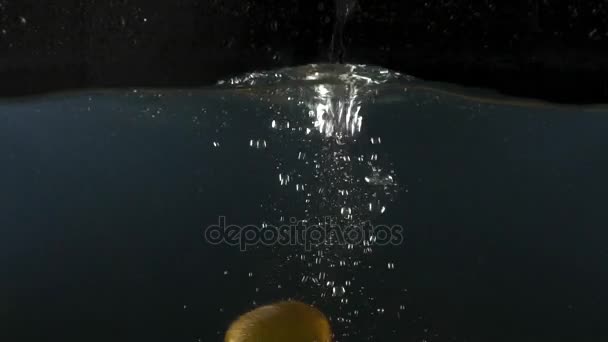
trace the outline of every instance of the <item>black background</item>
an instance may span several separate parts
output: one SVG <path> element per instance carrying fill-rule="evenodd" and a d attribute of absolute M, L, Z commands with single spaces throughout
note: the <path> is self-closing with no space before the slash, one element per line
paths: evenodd
<path fill-rule="evenodd" d="M 9 96 L 70 88 L 121 86 L 180 87 L 210 84 L 222 77 L 250 70 L 326 61 L 334 23 L 334 2 L 326 0 L 313 1 L 277 0 L 256 1 L 224 0 L 195 1 L 191 0 L 164 1 L 134 0 L 61 0 L 49 1 L 27 0 L 0 0 L 0 95 Z M 537 97 L 562 102 L 601 102 L 608 98 L 608 5 L 602 1 L 545 1 L 523 0 L 498 2 L 493 0 L 395 1 L 361 0 L 345 29 L 346 62 L 378 64 L 423 78 L 494 88 L 510 94 Z"/>

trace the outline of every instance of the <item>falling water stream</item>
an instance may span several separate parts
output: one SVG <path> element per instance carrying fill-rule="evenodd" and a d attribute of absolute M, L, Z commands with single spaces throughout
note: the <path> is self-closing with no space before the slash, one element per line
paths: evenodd
<path fill-rule="evenodd" d="M 334 25 L 330 47 L 330 51 L 329 58 L 331 63 L 343 63 L 344 61 L 345 50 L 344 39 L 344 29 L 347 22 L 358 6 L 357 0 L 335 0 L 335 18 Z"/>

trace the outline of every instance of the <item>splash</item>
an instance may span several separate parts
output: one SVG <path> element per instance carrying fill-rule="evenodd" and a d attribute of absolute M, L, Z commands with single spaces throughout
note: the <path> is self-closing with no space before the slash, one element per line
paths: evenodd
<path fill-rule="evenodd" d="M 312 65 L 269 72 L 258 72 L 222 81 L 220 85 L 234 89 L 267 104 L 273 113 L 267 118 L 268 135 L 262 139 L 268 147 L 263 152 L 272 154 L 278 189 L 265 206 L 269 212 L 267 222 L 276 226 L 294 219 L 310 226 L 318 226 L 329 221 L 340 229 L 363 225 L 386 213 L 390 205 L 399 193 L 401 187 L 389 157 L 382 151 L 382 137 L 368 135 L 366 131 L 366 107 L 385 86 L 395 81 L 404 82 L 412 79 L 385 69 L 358 65 Z M 376 237 L 373 233 L 364 239 L 348 243 L 333 234 L 312 249 L 295 246 L 284 249 L 277 247 L 275 253 L 283 258 L 283 266 L 293 272 L 298 269 L 302 289 L 314 289 L 316 300 L 339 308 L 332 319 L 343 325 L 341 331 L 355 332 L 350 320 L 358 315 L 360 298 L 369 297 L 362 284 L 358 284 L 355 276 L 360 268 L 365 267 L 365 255 L 372 254 Z M 254 146 L 260 146 L 256 141 L 250 142 Z"/>

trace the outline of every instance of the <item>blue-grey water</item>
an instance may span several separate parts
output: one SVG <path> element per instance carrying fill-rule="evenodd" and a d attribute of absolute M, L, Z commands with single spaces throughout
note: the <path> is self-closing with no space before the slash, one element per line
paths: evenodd
<path fill-rule="evenodd" d="M 337 341 L 496 341 L 602 341 L 608 339 L 608 137 L 608 109 L 603 106 L 562 106 L 430 83 L 374 67 L 318 65 L 242 76 L 208 88 L 172 90 L 136 89 L 92 90 L 0 102 L 0 336 L 7 341 L 221 341 L 226 325 L 240 313 L 262 304 L 293 297 L 316 305 L 331 318 Z M 360 244 L 327 243 L 307 250 L 301 246 L 251 246 L 245 251 L 227 244 L 213 244 L 205 240 L 205 229 L 217 223 L 222 215 L 229 224 L 278 225 L 292 218 L 312 223 L 328 216 L 343 225 L 365 222 L 403 227 L 403 240 L 388 246 L 375 246 L 375 237 Z"/>

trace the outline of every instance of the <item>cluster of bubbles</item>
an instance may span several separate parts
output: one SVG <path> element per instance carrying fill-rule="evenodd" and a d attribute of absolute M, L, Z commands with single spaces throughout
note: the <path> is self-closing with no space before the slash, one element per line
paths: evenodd
<path fill-rule="evenodd" d="M 373 130 L 373 125 L 367 125 L 373 112 L 370 104 L 390 100 L 386 95 L 398 89 L 403 92 L 403 83 L 413 87 L 417 80 L 381 68 L 347 65 L 311 65 L 265 73 L 255 73 L 223 81 L 217 86 L 200 92 L 189 90 L 164 91 L 141 89 L 133 89 L 123 94 L 127 104 L 121 110 L 135 113 L 134 119 L 155 125 L 180 122 L 197 132 L 214 157 L 230 159 L 235 153 L 253 158 L 264 172 L 256 175 L 262 178 L 268 193 L 255 206 L 261 208 L 259 226 L 263 229 L 297 222 L 309 227 L 330 221 L 340 228 L 367 223 L 390 221 L 391 205 L 399 194 L 408 190 L 402 185 L 386 150 L 390 140 Z M 355 243 L 342 241 L 334 235 L 327 235 L 324 242 L 307 248 L 303 245 L 253 245 L 247 250 L 266 262 L 258 269 L 226 269 L 222 276 L 232 280 L 238 277 L 251 283 L 252 297 L 247 302 L 253 307 L 281 299 L 291 298 L 315 304 L 328 314 L 336 333 L 336 342 L 345 342 L 382 331 L 374 327 L 396 319 L 411 323 L 413 310 L 405 310 L 408 298 L 406 289 L 399 289 L 395 299 L 389 302 L 375 289 L 374 282 L 397 277 L 401 272 L 399 265 L 392 260 L 383 259 L 378 251 L 377 237 L 373 234 Z M 233 315 L 229 307 L 218 309 L 226 315 Z M 90 99 L 83 104 L 95 109 Z M 184 304 L 184 310 L 191 310 L 190 305 Z M 209 103 L 219 103 L 217 108 Z"/>
<path fill-rule="evenodd" d="M 266 119 L 268 136 L 252 138 L 249 142 L 249 147 L 270 153 L 276 165 L 278 192 L 265 206 L 269 211 L 268 221 L 275 225 L 287 223 L 292 217 L 309 225 L 317 225 L 329 219 L 340 228 L 372 221 L 378 216 L 385 214 L 401 187 L 390 162 L 382 153 L 382 137 L 367 135 L 365 128 L 365 105 L 382 85 L 394 79 L 406 77 L 384 69 L 353 65 L 312 65 L 266 73 L 255 73 L 219 82 L 219 86 L 229 87 L 267 103 L 271 113 Z M 362 308 L 358 299 L 373 300 L 373 295 L 366 292 L 366 286 L 358 281 L 357 274 L 360 269 L 371 267 L 365 263 L 365 256 L 373 252 L 375 238 L 373 234 L 358 244 L 340 242 L 334 235 L 328 235 L 323 243 L 307 249 L 302 246 L 291 247 L 287 250 L 276 247 L 276 254 L 282 257 L 282 266 L 288 268 L 290 273 L 299 272 L 301 292 L 313 297 L 316 302 L 337 308 L 331 318 L 343 335 L 357 334 L 353 319 L 360 315 Z M 385 308 L 375 307 L 364 314 L 382 315 Z M 387 270 L 395 270 L 395 263 L 389 262 Z"/>

